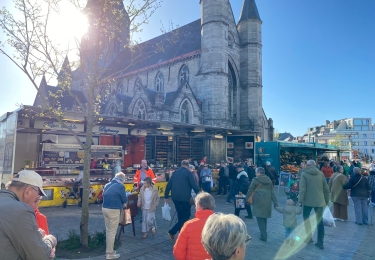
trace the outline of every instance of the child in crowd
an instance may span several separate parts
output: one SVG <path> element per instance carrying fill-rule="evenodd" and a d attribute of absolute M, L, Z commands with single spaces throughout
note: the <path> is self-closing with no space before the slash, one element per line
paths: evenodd
<path fill-rule="evenodd" d="M 152 184 L 152 180 L 149 176 L 144 179 L 144 183 L 140 191 L 140 196 L 138 201 L 137 206 L 142 208 L 142 230 L 143 234 L 142 239 L 147 238 L 148 233 L 151 228 L 153 237 L 156 233 L 154 224 L 155 218 L 155 211 L 159 203 L 160 197 L 156 188 Z"/>
<path fill-rule="evenodd" d="M 275 207 L 276 210 L 282 214 L 283 214 L 283 225 L 285 228 L 285 236 L 287 240 L 286 243 L 290 242 L 290 245 L 293 246 L 294 244 L 295 238 L 294 229 L 295 229 L 297 225 L 297 221 L 296 217 L 297 215 L 302 213 L 302 208 L 300 207 L 296 207 L 293 201 L 294 200 L 288 199 L 286 202 L 286 206 L 282 207 Z"/>

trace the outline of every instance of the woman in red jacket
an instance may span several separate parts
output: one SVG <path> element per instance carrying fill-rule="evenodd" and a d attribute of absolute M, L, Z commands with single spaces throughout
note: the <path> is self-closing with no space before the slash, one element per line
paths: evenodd
<path fill-rule="evenodd" d="M 196 197 L 195 203 L 196 205 L 196 218 L 190 220 L 185 223 L 181 230 L 173 250 L 174 257 L 178 260 L 196 260 L 209 259 L 211 258 L 204 248 L 201 239 L 202 231 L 208 217 L 215 213 L 213 211 L 215 204 L 214 198 L 210 194 L 205 192 L 200 192 Z"/>

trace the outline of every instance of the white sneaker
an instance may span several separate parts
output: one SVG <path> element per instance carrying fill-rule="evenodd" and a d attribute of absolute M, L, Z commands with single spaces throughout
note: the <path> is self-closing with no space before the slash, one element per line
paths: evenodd
<path fill-rule="evenodd" d="M 106 257 L 106 259 L 116 259 L 120 258 L 120 254 L 107 254 Z"/>

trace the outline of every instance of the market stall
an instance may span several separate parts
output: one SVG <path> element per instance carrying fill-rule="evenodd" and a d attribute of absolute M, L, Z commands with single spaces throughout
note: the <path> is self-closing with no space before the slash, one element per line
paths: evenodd
<path fill-rule="evenodd" d="M 256 145 L 255 163 L 260 167 L 264 167 L 267 161 L 280 173 L 297 174 L 300 169 L 299 167 L 301 162 L 305 162 L 308 160 L 314 160 L 319 162 L 319 158 L 321 158 L 321 154 L 326 153 L 333 153 L 336 155 L 336 159 L 340 157 L 340 152 L 338 147 L 333 146 L 329 145 L 325 145 L 314 143 L 303 143 L 281 142 L 257 142 Z"/>

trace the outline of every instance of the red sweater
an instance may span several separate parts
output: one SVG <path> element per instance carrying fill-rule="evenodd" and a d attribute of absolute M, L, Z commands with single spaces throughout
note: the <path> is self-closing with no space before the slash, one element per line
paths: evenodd
<path fill-rule="evenodd" d="M 207 253 L 202 244 L 201 239 L 202 231 L 207 219 L 211 215 L 215 212 L 211 210 L 202 210 L 196 212 L 196 218 L 193 219 L 186 222 L 182 228 L 179 235 L 174 247 L 173 253 L 176 260 L 194 260 L 211 259 L 211 256 Z"/>
<path fill-rule="evenodd" d="M 333 169 L 329 166 L 323 166 L 321 169 L 321 170 L 324 174 L 325 178 L 330 178 L 334 172 L 333 173 Z"/>

